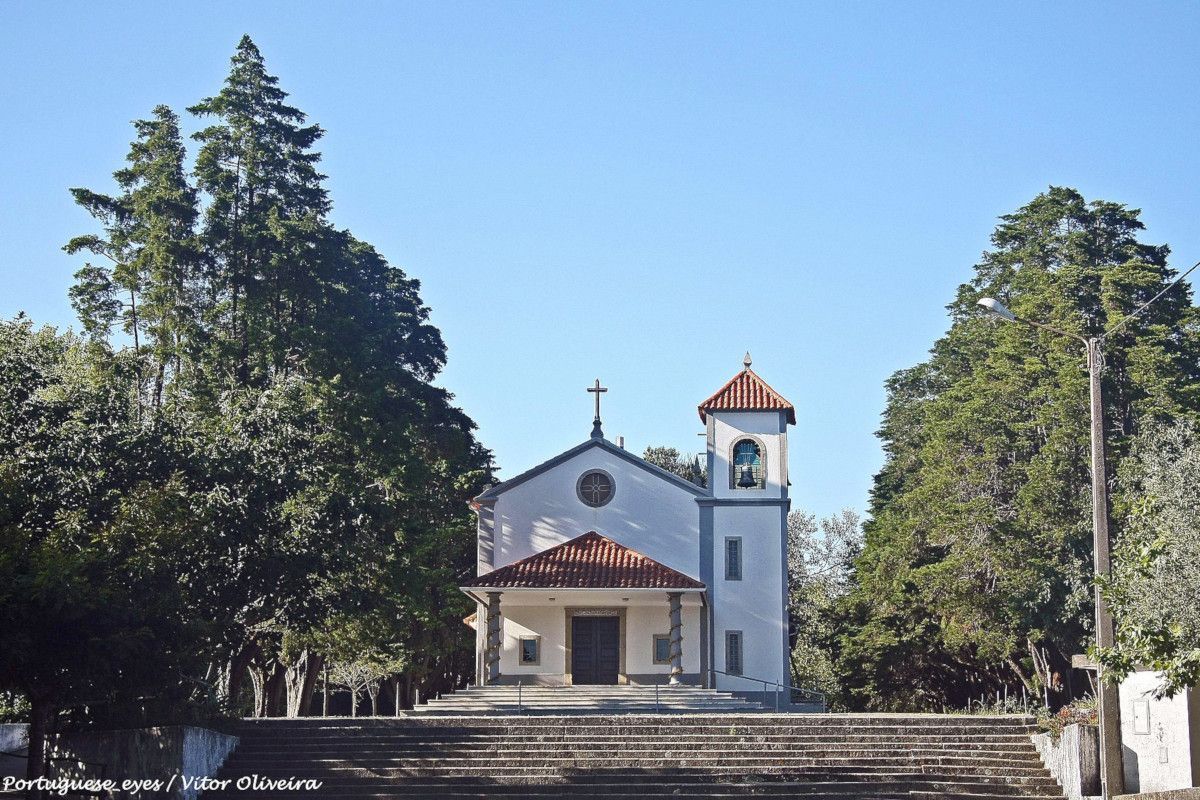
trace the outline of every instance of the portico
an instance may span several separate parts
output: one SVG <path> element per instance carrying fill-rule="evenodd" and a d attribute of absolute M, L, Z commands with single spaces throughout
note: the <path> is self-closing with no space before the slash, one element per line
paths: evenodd
<path fill-rule="evenodd" d="M 477 578 L 478 586 L 462 587 L 485 612 L 474 624 L 485 638 L 479 666 L 480 684 L 517 683 L 555 685 L 675 683 L 700 684 L 707 639 L 705 587 L 700 582 L 660 564 L 593 531 L 549 550 Z"/>

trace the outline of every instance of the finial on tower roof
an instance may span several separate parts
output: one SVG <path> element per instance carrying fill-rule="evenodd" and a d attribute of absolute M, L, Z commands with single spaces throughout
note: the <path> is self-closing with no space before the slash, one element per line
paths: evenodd
<path fill-rule="evenodd" d="M 745 354 L 743 361 L 744 367 L 747 369 L 749 369 L 752 363 L 752 360 L 749 352 L 747 351 Z"/>

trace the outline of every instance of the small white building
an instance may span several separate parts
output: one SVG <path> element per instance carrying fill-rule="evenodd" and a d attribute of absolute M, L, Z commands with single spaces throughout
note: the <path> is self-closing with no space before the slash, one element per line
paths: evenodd
<path fill-rule="evenodd" d="M 593 430 L 590 439 L 479 495 L 472 504 L 478 515 L 478 578 L 461 589 L 475 600 L 478 683 L 570 685 L 681 682 L 737 691 L 762 691 L 762 682 L 788 684 L 788 656 L 786 524 L 788 510 L 787 426 L 795 424 L 795 408 L 751 370 L 748 355 L 743 369 L 697 408 L 707 431 L 708 487 L 701 487 L 657 467 L 604 438 L 599 415 L 599 382 Z"/>
<path fill-rule="evenodd" d="M 1154 697 L 1162 681 L 1161 673 L 1141 669 L 1128 675 L 1120 684 L 1120 715 L 1125 791 L 1142 793 L 1167 791 L 1200 786 L 1200 690 L 1193 688 L 1183 690 L 1173 697 Z"/>

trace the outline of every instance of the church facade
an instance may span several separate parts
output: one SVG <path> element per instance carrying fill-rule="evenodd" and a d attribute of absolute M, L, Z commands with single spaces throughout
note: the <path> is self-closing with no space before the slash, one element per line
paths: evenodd
<path fill-rule="evenodd" d="M 462 588 L 474 601 L 478 683 L 574 685 L 589 684 L 689 683 L 736 691 L 756 691 L 766 682 L 789 683 L 788 657 L 786 520 L 788 511 L 787 430 L 795 421 L 795 408 L 752 370 L 748 355 L 743 369 L 697 408 L 706 429 L 708 486 L 703 488 L 647 462 L 604 437 L 599 414 L 599 381 L 593 433 L 588 440 L 480 494 L 471 505 L 478 515 L 478 576 Z"/>

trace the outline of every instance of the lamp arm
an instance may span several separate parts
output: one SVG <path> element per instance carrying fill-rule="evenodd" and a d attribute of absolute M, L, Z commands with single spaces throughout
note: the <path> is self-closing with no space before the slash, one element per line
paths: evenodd
<path fill-rule="evenodd" d="M 1065 331 L 1049 325 L 1014 315 L 1014 321 L 1023 323 L 1038 328 L 1046 330 L 1061 335 L 1077 339 L 1086 346 L 1088 345 L 1088 339 L 1081 335 Z"/>

